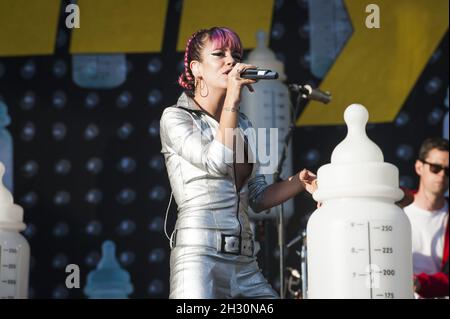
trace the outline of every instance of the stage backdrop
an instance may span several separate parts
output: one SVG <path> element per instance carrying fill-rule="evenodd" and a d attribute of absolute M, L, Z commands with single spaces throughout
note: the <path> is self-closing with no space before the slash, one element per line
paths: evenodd
<path fill-rule="evenodd" d="M 443 135 L 444 116 L 448 121 L 448 0 L 361 1 L 247 0 L 208 1 L 204 0 L 128 0 L 65 1 L 55 0 L 0 0 L 0 98 L 7 106 L 12 122 L 8 129 L 13 136 L 14 198 L 25 210 L 26 236 L 31 246 L 30 298 L 84 298 L 83 289 L 66 289 L 66 264 L 78 264 L 81 270 L 81 288 L 85 286 L 87 273 L 99 262 L 101 243 L 108 238 L 116 242 L 119 262 L 130 274 L 135 289 L 131 298 L 166 298 L 169 290 L 169 247 L 163 231 L 165 211 L 171 192 L 160 150 L 159 119 L 164 108 L 175 103 L 181 91 L 175 82 L 183 67 L 183 50 L 188 36 L 195 30 L 216 25 L 230 26 L 242 36 L 246 54 L 256 46 L 255 32 L 262 29 L 269 34 L 268 44 L 285 66 L 288 83 L 307 84 L 331 91 L 334 100 L 327 106 L 314 103 L 304 105 L 293 140 L 294 170 L 305 168 L 315 171 L 330 160 L 332 150 L 346 135 L 341 113 L 351 103 L 363 103 L 369 110 L 372 119 L 367 131 L 370 138 L 382 148 L 386 160 L 400 168 L 400 185 L 412 188 L 417 187 L 413 167 L 420 143 L 427 137 Z M 264 247 L 258 257 L 264 272 L 276 288 L 279 284 L 275 226 L 274 221 L 256 222 L 256 232 Z M 300 195 L 295 200 L 295 213 L 286 228 L 288 241 L 302 231 L 315 205 L 310 196 Z M 298 244 L 289 251 L 287 265 L 299 269 Z M 169 232 L 173 228 L 176 211 L 173 205 L 168 220 Z M 378 28 L 375 10 L 366 7 L 375 3 L 379 10 Z M 72 2 L 79 6 L 73 10 Z"/>

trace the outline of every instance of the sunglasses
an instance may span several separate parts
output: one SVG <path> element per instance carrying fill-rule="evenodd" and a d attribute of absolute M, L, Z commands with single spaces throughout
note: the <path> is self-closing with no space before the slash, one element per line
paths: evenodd
<path fill-rule="evenodd" d="M 445 167 L 438 164 L 436 164 L 430 163 L 424 160 L 419 160 L 425 164 L 428 164 L 430 168 L 430 171 L 435 174 L 439 174 L 443 169 L 445 174 L 448 178 L 449 174 L 449 167 Z"/>

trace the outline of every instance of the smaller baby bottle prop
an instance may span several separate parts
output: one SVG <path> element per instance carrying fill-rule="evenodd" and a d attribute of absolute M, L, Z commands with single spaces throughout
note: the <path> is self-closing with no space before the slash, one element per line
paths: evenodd
<path fill-rule="evenodd" d="M 23 299 L 28 297 L 29 264 L 30 256 L 30 248 L 28 242 L 19 232 L 25 229 L 26 225 L 23 222 L 23 208 L 13 203 L 13 196 L 3 184 L 3 179 L 5 172 L 5 166 L 0 161 L 0 299 Z"/>
<path fill-rule="evenodd" d="M 115 244 L 111 241 L 108 240 L 103 243 L 102 248 L 102 257 L 97 266 L 97 268 L 89 273 L 87 279 L 87 284 L 83 292 L 91 299 L 126 299 L 133 291 L 133 286 L 130 281 L 130 276 L 127 271 L 123 270 L 116 259 L 115 252 Z"/>

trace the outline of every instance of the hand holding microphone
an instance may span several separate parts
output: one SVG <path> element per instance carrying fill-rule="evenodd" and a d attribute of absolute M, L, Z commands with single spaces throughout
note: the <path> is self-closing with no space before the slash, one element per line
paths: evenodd
<path fill-rule="evenodd" d="M 243 87 L 247 87 L 250 92 L 254 92 L 252 85 L 257 81 L 253 79 L 248 79 L 241 76 L 242 73 L 249 69 L 256 69 L 256 66 L 250 64 L 242 63 L 236 63 L 236 64 L 225 70 L 224 74 L 226 74 L 228 79 L 227 90 L 227 94 L 225 102 L 228 104 L 233 105 L 239 102 L 241 98 L 241 91 Z"/>

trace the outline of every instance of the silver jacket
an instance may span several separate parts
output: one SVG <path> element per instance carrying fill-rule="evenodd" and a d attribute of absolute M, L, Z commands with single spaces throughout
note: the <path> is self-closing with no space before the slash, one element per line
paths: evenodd
<path fill-rule="evenodd" d="M 249 204 L 255 212 L 261 211 L 260 202 L 263 193 L 267 186 L 264 175 L 260 171 L 255 149 L 256 143 L 256 136 L 252 128 L 252 124 L 244 114 L 240 113 L 238 126 L 240 133 L 248 143 L 249 158 L 254 159 L 253 169 L 251 175 L 238 193 L 235 183 L 233 161 L 233 151 L 217 141 L 214 137 L 219 126 L 216 120 L 200 110 L 192 99 L 183 93 L 178 100 L 177 104 L 164 110 L 160 123 L 160 136 L 168 174 L 171 186 L 178 208 L 178 216 L 175 228 L 179 230 L 188 228 L 207 229 L 219 231 L 223 234 L 241 236 L 248 239 L 253 237 L 248 215 Z"/>

